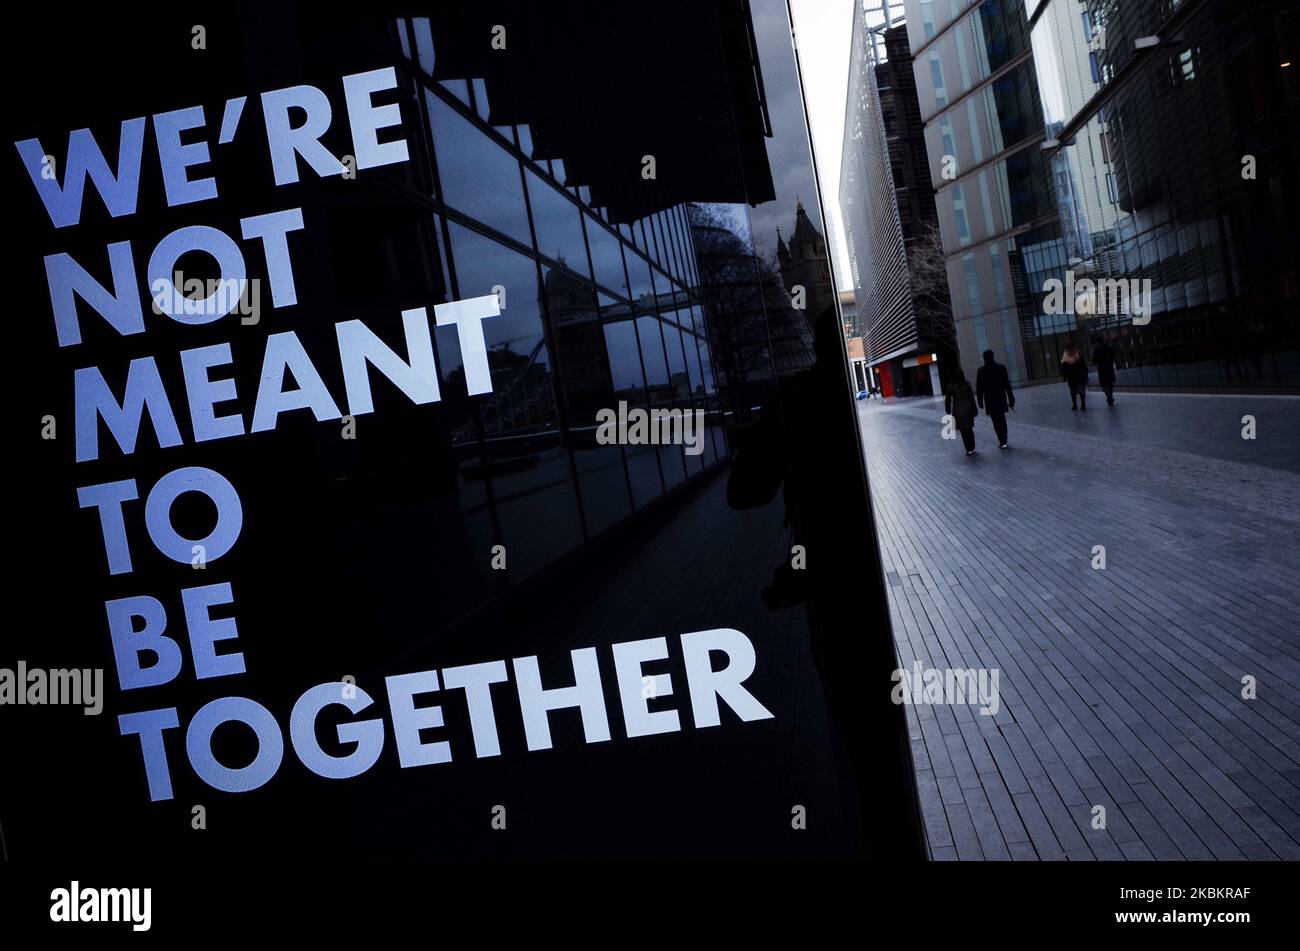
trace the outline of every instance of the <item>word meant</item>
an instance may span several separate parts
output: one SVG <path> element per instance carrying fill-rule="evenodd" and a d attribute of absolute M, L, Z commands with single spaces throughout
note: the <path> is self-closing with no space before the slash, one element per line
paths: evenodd
<path fill-rule="evenodd" d="M 401 769 L 452 762 L 451 741 L 429 737 L 427 733 L 444 727 L 443 705 L 416 705 L 417 696 L 460 690 L 477 758 L 495 757 L 502 753 L 491 686 L 513 680 L 528 751 L 552 749 L 550 715 L 557 710 L 577 709 L 587 744 L 610 741 L 612 737 L 596 647 L 571 650 L 573 681 L 569 686 L 544 688 L 537 655 L 513 658 L 510 669 L 502 660 L 388 676 L 385 681 L 392 734 Z M 193 715 L 185 732 L 185 748 L 191 767 L 202 781 L 223 792 L 242 793 L 260 788 L 278 772 L 286 749 L 282 730 L 269 709 L 250 698 L 231 696 L 211 700 Z M 307 689 L 293 706 L 289 719 L 289 740 L 300 762 L 313 773 L 328 779 L 350 779 L 372 768 L 383 752 L 387 730 L 379 716 L 336 725 L 337 750 L 325 750 L 317 733 L 317 719 L 325 707 L 340 706 L 357 715 L 375 702 L 359 685 L 330 681 Z M 757 667 L 754 645 L 744 634 L 729 628 L 680 634 L 680 647 L 695 728 L 720 726 L 720 699 L 744 722 L 771 719 L 774 715 L 743 685 Z M 678 710 L 650 708 L 649 699 L 663 700 L 673 694 L 670 674 L 655 674 L 649 691 L 643 665 L 669 659 L 668 639 L 657 637 L 612 644 L 610 648 L 626 737 L 630 738 L 681 731 Z M 172 799 L 173 792 L 164 731 L 180 726 L 176 706 L 121 715 L 118 719 L 121 734 L 139 736 L 151 801 Z M 113 629 L 119 665 L 130 664 L 136 671 L 121 671 L 125 688 L 137 681 L 141 654 L 174 657 L 167 679 L 179 672 L 180 645 L 155 626 L 143 637 L 130 624 Z M 253 732 L 258 748 L 251 762 L 239 768 L 218 761 L 211 746 L 214 733 L 227 723 L 239 723 Z M 211 633 L 199 638 L 207 654 L 211 646 Z M 727 659 L 715 670 L 713 654 Z M 229 672 L 242 672 L 242 658 Z M 238 636 L 227 630 L 221 639 Z"/>
<path fill-rule="evenodd" d="M 68 888 L 57 888 L 51 891 L 50 919 L 54 922 L 130 922 L 134 931 L 149 931 L 151 926 L 152 888 L 81 888 L 79 882 L 74 879 Z"/>
<path fill-rule="evenodd" d="M 85 715 L 99 715 L 103 708 L 103 669 L 56 669 L 47 671 L 39 668 L 28 668 L 25 662 L 19 659 L 16 671 L 0 667 L 0 705 L 83 705 Z"/>
<path fill-rule="evenodd" d="M 1152 313 L 1152 281 L 1148 279 L 1136 280 L 1102 278 L 1095 280 L 1087 277 L 1076 280 L 1072 270 L 1067 270 L 1065 282 L 1057 278 L 1048 279 L 1043 286 L 1046 296 L 1043 303 L 1043 314 L 1073 314 L 1083 318 L 1113 315 L 1132 315 L 1132 325 L 1145 325 L 1150 322 Z"/>
<path fill-rule="evenodd" d="M 916 660 L 910 673 L 901 668 L 894 671 L 890 678 L 896 685 L 892 688 L 891 699 L 896 704 L 931 705 L 943 704 L 980 705 L 980 714 L 994 716 L 1000 708 L 999 689 L 1000 669 L 952 669 L 923 668 L 920 662 Z"/>
<path fill-rule="evenodd" d="M 76 462 L 94 461 L 100 457 L 99 420 L 103 421 L 123 455 L 134 454 L 143 418 L 148 417 L 161 448 L 183 445 L 184 439 L 173 405 L 188 405 L 194 443 L 275 430 L 283 413 L 308 409 L 317 421 L 338 420 L 345 415 L 295 330 L 269 334 L 265 339 L 258 387 L 251 406 L 237 391 L 232 371 L 213 377 L 213 372 L 233 364 L 232 347 L 226 342 L 180 351 L 179 358 L 185 389 L 184 402 L 168 394 L 158 363 L 152 355 L 131 360 L 120 398 L 115 395 L 97 366 L 74 371 L 74 404 L 76 427 Z M 441 401 L 431 332 L 426 307 L 402 310 L 407 356 L 396 354 L 364 321 L 353 319 L 336 323 L 337 357 L 343 372 L 343 391 L 349 417 L 372 413 L 371 367 L 418 406 Z M 469 396 L 493 391 L 482 320 L 500 315 L 495 294 L 434 305 L 436 325 L 456 327 Z M 218 415 L 215 404 L 244 399 L 244 411 Z"/>
<path fill-rule="evenodd" d="M 597 412 L 596 417 L 599 424 L 596 431 L 596 442 L 601 445 L 653 445 L 684 444 L 686 455 L 699 455 L 703 452 L 704 410 L 661 409 L 657 408 L 648 410 L 641 408 L 629 410 L 626 401 L 619 401 L 618 409 L 604 408 Z"/>

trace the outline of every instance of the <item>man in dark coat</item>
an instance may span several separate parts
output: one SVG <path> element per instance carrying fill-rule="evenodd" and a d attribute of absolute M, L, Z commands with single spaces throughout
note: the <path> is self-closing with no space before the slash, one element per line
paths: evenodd
<path fill-rule="evenodd" d="M 983 409 L 992 421 L 998 440 L 1000 449 L 1007 449 L 1008 436 L 1006 416 L 1007 410 L 1014 408 L 1015 400 L 1009 378 L 1007 368 L 995 361 L 993 349 L 983 351 L 984 364 L 977 370 L 976 389 L 976 397 L 979 407 Z"/>
<path fill-rule="evenodd" d="M 1106 396 L 1108 405 L 1114 406 L 1115 402 L 1113 392 L 1116 378 L 1115 369 L 1116 352 L 1103 337 L 1093 349 L 1094 364 L 1097 368 L 1098 382 Z"/>

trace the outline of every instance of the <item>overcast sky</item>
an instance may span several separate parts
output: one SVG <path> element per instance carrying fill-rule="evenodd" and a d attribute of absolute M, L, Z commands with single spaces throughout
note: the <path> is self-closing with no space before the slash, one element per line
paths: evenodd
<path fill-rule="evenodd" d="M 848 261 L 841 228 L 838 201 L 841 151 L 846 101 L 852 18 L 854 0 L 789 0 L 792 9 L 802 76 L 820 182 L 831 225 L 828 238 L 834 258 L 837 283 L 842 289 L 851 283 Z"/>

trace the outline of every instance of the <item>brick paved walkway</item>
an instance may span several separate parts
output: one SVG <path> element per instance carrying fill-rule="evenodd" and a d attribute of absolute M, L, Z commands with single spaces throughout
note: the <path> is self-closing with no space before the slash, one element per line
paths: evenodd
<path fill-rule="evenodd" d="M 1070 413 L 1061 386 L 1023 390 L 1010 421 L 1011 451 L 999 452 L 987 417 L 977 419 L 978 455 L 966 459 L 959 442 L 941 439 L 942 402 L 930 398 L 859 404 L 901 667 L 998 668 L 1001 708 L 993 717 L 963 705 L 912 705 L 909 715 L 925 821 L 935 859 L 1300 859 L 1300 399 L 1123 394 L 1113 410 L 1093 391 L 1088 414 Z M 1241 440 L 1241 416 L 1256 416 L 1258 439 Z M 1257 680 L 1257 699 L 1241 699 L 1246 674 Z M 1105 545 L 1106 569 L 1092 568 L 1094 545 Z M 1106 829 L 1091 827 L 1096 805 L 1106 808 Z"/>

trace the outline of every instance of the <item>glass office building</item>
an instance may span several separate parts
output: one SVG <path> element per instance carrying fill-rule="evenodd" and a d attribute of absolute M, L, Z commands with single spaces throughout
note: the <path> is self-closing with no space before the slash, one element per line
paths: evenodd
<path fill-rule="evenodd" d="M 1295 4 L 1270 0 L 1171 0 L 1130 4 L 1107 0 L 906 0 L 907 18 L 963 364 L 969 374 L 986 348 L 1004 358 L 1014 381 L 1056 380 L 1060 355 L 1071 338 L 1087 350 L 1104 336 L 1118 350 L 1117 382 L 1134 386 L 1291 388 L 1297 384 L 1297 331 L 1300 198 Z"/>
<path fill-rule="evenodd" d="M 962 368 L 971 379 L 985 349 L 992 349 L 1007 366 L 1014 385 L 1029 375 L 1021 339 L 1036 317 L 1027 290 L 1025 251 L 1042 243 L 1043 228 L 1052 233 L 1056 226 L 1056 208 L 1049 186 L 1041 145 L 1045 137 L 1026 14 L 1021 3 L 992 0 L 972 4 L 957 0 L 906 0 L 907 26 L 926 137 L 931 183 L 934 187 Z"/>
<path fill-rule="evenodd" d="M 1300 82 L 1294 62 L 1300 16 L 1294 3 L 1243 0 L 1119 3 L 1108 0 L 1028 0 L 1034 61 L 1046 127 L 1049 182 L 1059 215 L 1059 228 L 1039 235 L 1024 249 L 1027 286 L 1037 316 L 1025 326 L 1025 355 L 1031 377 L 1053 377 L 1064 339 L 1108 339 L 1118 351 L 1117 378 L 1121 385 L 1176 387 L 1282 387 L 1300 384 L 1300 225 Z M 1136 314 L 1084 288 L 1066 313 L 1045 314 L 1045 284 L 1077 281 L 1123 281 L 1149 294 L 1146 312 Z"/>

